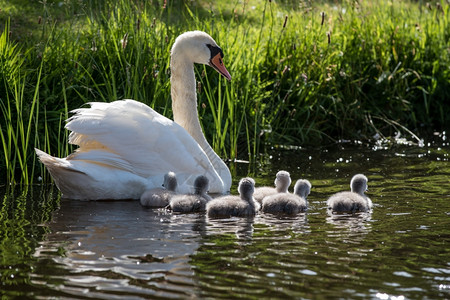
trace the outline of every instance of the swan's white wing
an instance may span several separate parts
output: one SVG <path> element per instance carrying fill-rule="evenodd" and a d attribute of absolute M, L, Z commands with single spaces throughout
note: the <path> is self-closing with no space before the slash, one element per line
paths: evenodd
<path fill-rule="evenodd" d="M 180 185 L 190 186 L 197 175 L 206 175 L 210 181 L 210 192 L 222 193 L 224 188 L 222 181 L 202 149 L 186 130 L 174 122 L 159 114 L 145 104 L 132 100 L 123 100 L 110 103 L 91 103 L 91 108 L 84 108 L 75 110 L 75 115 L 69 119 L 66 128 L 72 131 L 69 138 L 69 142 L 81 146 L 75 153 L 66 158 L 75 164 L 75 160 L 89 161 L 111 167 L 118 168 L 144 178 L 153 178 L 157 176 L 162 176 L 169 171 L 175 172 Z M 89 172 L 86 168 L 83 172 Z"/>

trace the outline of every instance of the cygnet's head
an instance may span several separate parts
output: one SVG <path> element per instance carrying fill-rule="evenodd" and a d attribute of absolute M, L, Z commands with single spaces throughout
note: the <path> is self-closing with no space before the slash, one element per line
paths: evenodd
<path fill-rule="evenodd" d="M 197 177 L 194 182 L 194 186 L 195 194 L 204 194 L 208 192 L 209 188 L 209 181 L 207 177 L 202 175 L 201 175 Z"/>
<path fill-rule="evenodd" d="M 291 180 L 289 172 L 285 171 L 280 171 L 276 174 L 275 185 L 278 191 L 287 192 L 288 189 L 291 183 Z"/>
<path fill-rule="evenodd" d="M 168 173 L 164 175 L 164 181 L 163 185 L 167 190 L 171 191 L 175 191 L 177 187 L 177 181 L 176 176 L 174 172 L 168 172 Z"/>
<path fill-rule="evenodd" d="M 350 183 L 351 191 L 357 193 L 361 195 L 364 195 L 364 192 L 368 190 L 368 180 L 366 176 L 362 174 L 356 174 L 358 175 L 354 175 Z"/>
<path fill-rule="evenodd" d="M 224 54 L 221 48 L 217 44 L 211 36 L 204 32 L 200 31 L 188 31 L 178 36 L 173 44 L 171 52 L 172 60 L 175 57 L 193 63 L 204 64 L 209 65 L 226 78 L 226 79 L 231 80 L 231 76 L 226 69 L 223 63 Z"/>
<path fill-rule="evenodd" d="M 301 197 L 305 199 L 307 199 L 307 197 L 310 193 L 311 188 L 311 184 L 308 180 L 300 179 L 298 180 L 297 180 L 295 185 L 294 188 L 294 193 Z"/>
<path fill-rule="evenodd" d="M 254 191 L 255 187 L 255 182 L 252 178 L 248 177 L 245 177 L 240 180 L 238 188 L 238 191 L 241 196 L 241 198 L 247 199 L 251 199 L 253 196 Z"/>

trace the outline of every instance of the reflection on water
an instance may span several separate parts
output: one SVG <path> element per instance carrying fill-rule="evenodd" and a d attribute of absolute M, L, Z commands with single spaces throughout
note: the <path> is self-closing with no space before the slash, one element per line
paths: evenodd
<path fill-rule="evenodd" d="M 125 292 L 131 296 L 163 296 L 167 297 L 195 294 L 195 287 L 192 279 L 193 273 L 188 257 L 198 248 L 198 242 L 205 231 L 205 217 L 197 214 L 173 215 L 163 210 L 154 210 L 142 208 L 137 201 L 95 202 L 87 202 L 62 200 L 60 210 L 56 212 L 49 226 L 51 232 L 36 250 L 36 256 L 40 258 L 51 258 L 56 265 L 67 271 L 63 273 L 64 284 L 57 280 L 53 288 L 75 295 L 89 292 L 89 297 L 100 297 L 116 291 Z M 59 249 L 64 249 L 63 255 L 58 255 Z M 54 279 L 61 279 L 60 274 Z"/>
<path fill-rule="evenodd" d="M 361 212 L 363 213 L 351 214 L 328 214 L 328 217 L 326 219 L 327 223 L 333 224 L 335 229 L 332 232 L 333 234 L 337 231 L 336 229 L 343 229 L 342 232 L 346 234 L 351 234 L 352 239 L 355 236 L 360 237 L 370 232 L 371 228 L 371 224 L 370 222 L 372 213 L 368 212 Z"/>
<path fill-rule="evenodd" d="M 450 168 L 448 148 L 423 148 L 367 149 L 363 147 L 342 147 L 338 149 L 275 151 L 269 163 L 258 165 L 258 172 L 265 175 L 256 177 L 257 185 L 273 184 L 273 176 L 280 168 L 290 171 L 293 179 L 306 178 L 313 182 L 308 211 L 293 218 L 261 214 L 251 218 L 210 219 L 202 214 L 173 214 L 163 210 L 142 208 L 137 201 L 91 202 L 61 200 L 55 190 L 9 191 L 2 196 L 0 240 L 1 281 L 0 295 L 9 297 L 56 298 L 237 298 L 326 298 L 425 299 L 450 298 L 450 254 L 448 250 L 450 239 Z M 348 189 L 351 176 L 362 172 L 369 177 L 369 196 L 374 202 L 373 212 L 342 215 L 327 214 L 326 203 L 328 195 Z M 236 164 L 235 182 L 249 174 L 248 164 Z"/>
<path fill-rule="evenodd" d="M 216 236 L 220 240 L 224 240 L 224 236 L 229 236 L 232 240 L 236 240 L 237 242 L 250 241 L 252 238 L 254 230 L 253 224 L 254 222 L 254 217 L 243 218 L 231 217 L 233 218 L 225 219 L 208 218 L 208 236 Z"/>

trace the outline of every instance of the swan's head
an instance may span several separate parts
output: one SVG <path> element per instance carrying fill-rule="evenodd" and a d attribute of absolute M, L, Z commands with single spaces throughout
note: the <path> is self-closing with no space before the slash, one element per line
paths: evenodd
<path fill-rule="evenodd" d="M 287 192 L 289 187 L 291 183 L 291 180 L 289 172 L 285 171 L 280 171 L 276 174 L 275 185 L 278 192 Z"/>
<path fill-rule="evenodd" d="M 201 31 L 190 31 L 182 34 L 177 37 L 171 51 L 172 58 L 176 57 L 182 59 L 188 60 L 193 63 L 204 64 L 211 66 L 228 80 L 231 80 L 231 76 L 225 67 L 223 61 L 224 54 L 221 48 L 217 44 L 211 36 Z"/>
<path fill-rule="evenodd" d="M 174 172 L 168 172 L 168 173 L 164 175 L 164 181 L 163 185 L 167 190 L 171 191 L 175 191 L 177 187 L 177 181 L 176 176 Z"/>
<path fill-rule="evenodd" d="M 358 175 L 354 175 L 350 183 L 351 191 L 359 194 L 362 195 L 368 190 L 368 180 L 366 176 L 362 174 L 356 174 Z"/>
<path fill-rule="evenodd" d="M 255 187 L 255 182 L 252 178 L 248 177 L 244 178 L 242 178 L 239 183 L 238 190 L 239 193 L 243 199 L 252 199 Z"/>
<path fill-rule="evenodd" d="M 307 199 L 307 197 L 310 193 L 311 188 L 311 184 L 308 180 L 300 179 L 298 179 L 294 187 L 294 193 L 299 196 L 305 199 Z"/>
<path fill-rule="evenodd" d="M 202 175 L 196 178 L 194 182 L 194 186 L 195 194 L 204 194 L 208 192 L 209 186 L 209 181 L 207 177 Z"/>

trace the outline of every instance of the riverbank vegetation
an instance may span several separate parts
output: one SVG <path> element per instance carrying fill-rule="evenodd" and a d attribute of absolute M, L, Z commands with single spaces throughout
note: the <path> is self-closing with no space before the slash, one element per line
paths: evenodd
<path fill-rule="evenodd" d="M 171 119 L 169 52 L 175 37 L 186 30 L 204 30 L 218 42 L 225 54 L 224 61 L 233 79 L 228 83 L 209 67 L 197 66 L 199 112 L 205 135 L 222 158 L 251 158 L 263 150 L 264 145 L 301 145 L 326 143 L 344 139 L 367 140 L 392 136 L 397 132 L 420 137 L 430 131 L 450 129 L 450 45 L 449 1 L 443 0 L 435 2 L 415 1 L 255 1 L 206 1 L 76 0 L 52 1 L 0 0 L 0 135 L 1 141 L 0 182 L 19 183 L 34 183 L 39 176 L 48 179 L 34 153 L 35 147 L 59 157 L 67 156 L 74 149 L 68 143 L 64 123 L 72 110 L 89 102 L 133 98 L 149 105 Z"/>

